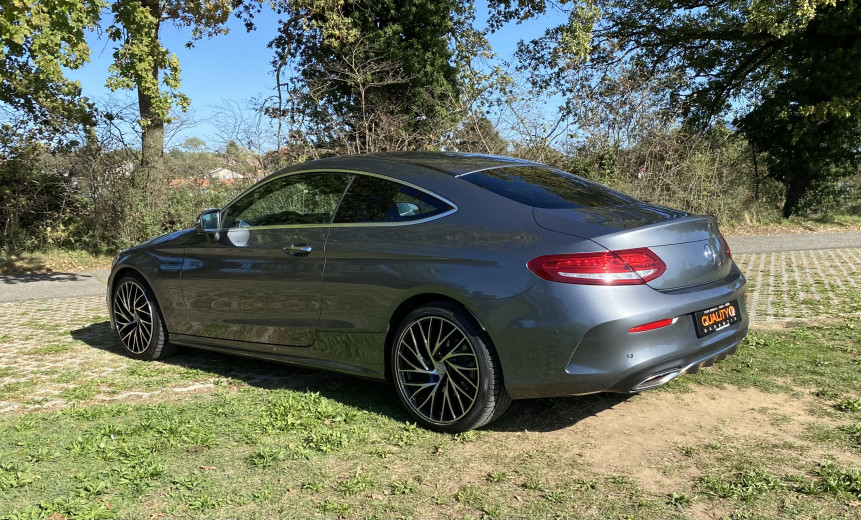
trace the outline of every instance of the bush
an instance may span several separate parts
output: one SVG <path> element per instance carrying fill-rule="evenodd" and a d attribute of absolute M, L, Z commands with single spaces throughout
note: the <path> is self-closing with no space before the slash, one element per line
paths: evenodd
<path fill-rule="evenodd" d="M 14 251 L 39 249 L 47 247 L 73 247 L 82 227 L 82 212 L 83 202 L 77 194 L 76 186 L 68 176 L 68 172 L 63 170 L 47 151 L 45 145 L 26 135 L 17 134 L 8 126 L 4 125 L 0 131 L 0 148 L 2 152 L 0 159 L 0 205 L 3 209 L 2 216 L 2 234 L 0 238 L 0 251 L 7 253 Z"/>

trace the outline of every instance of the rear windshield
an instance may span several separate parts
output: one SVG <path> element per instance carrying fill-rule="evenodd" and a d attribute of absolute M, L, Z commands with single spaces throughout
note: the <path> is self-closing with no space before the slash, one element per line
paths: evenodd
<path fill-rule="evenodd" d="M 517 202 L 534 207 L 552 209 L 611 206 L 629 204 L 638 202 L 637 200 L 610 189 L 602 185 L 563 171 L 547 167 L 532 166 L 501 167 L 467 174 L 459 177 L 478 186 Z"/>

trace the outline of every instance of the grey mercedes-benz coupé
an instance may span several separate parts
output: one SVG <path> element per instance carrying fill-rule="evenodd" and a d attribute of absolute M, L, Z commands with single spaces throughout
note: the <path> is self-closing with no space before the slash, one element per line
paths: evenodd
<path fill-rule="evenodd" d="M 481 427 L 503 414 L 512 399 L 610 392 L 634 393 L 653 388 L 732 354 L 747 333 L 746 283 L 713 219 L 646 203 L 552 167 L 517 159 L 469 154 L 417 152 L 338 157 L 299 164 L 270 175 L 219 209 L 203 211 L 194 228 L 164 235 L 119 253 L 114 263 L 107 294 L 111 323 L 131 357 L 157 360 L 181 345 L 389 380 L 409 412 L 425 427 L 449 433 Z"/>

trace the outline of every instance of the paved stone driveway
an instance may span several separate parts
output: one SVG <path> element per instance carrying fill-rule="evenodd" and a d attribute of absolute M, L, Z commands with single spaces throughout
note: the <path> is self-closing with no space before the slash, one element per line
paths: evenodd
<path fill-rule="evenodd" d="M 303 385 L 310 372 L 275 364 L 192 350 L 159 363 L 138 362 L 125 357 L 115 333 L 109 329 L 103 296 L 87 297 L 0 303 L 0 414 L 20 413 L 29 409 L 64 407 L 76 402 L 110 401 L 125 402 L 150 398 L 168 399 L 194 392 L 210 392 L 245 385 Z M 849 315 L 861 316 L 861 271 L 861 248 L 769 253 L 738 254 L 735 259 L 749 279 L 748 300 L 753 327 L 773 327 L 789 321 L 813 321 Z"/>
<path fill-rule="evenodd" d="M 814 320 L 861 314 L 861 252 L 861 248 L 777 252 L 735 255 L 735 260 L 749 280 L 748 298 L 750 317 L 754 327 L 796 320 Z"/>

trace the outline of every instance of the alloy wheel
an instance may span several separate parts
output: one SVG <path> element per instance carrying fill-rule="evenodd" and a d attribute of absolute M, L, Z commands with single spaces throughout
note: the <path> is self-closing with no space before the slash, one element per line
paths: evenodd
<path fill-rule="evenodd" d="M 153 306 L 140 284 L 132 280 L 127 280 L 121 284 L 114 296 L 114 309 L 116 325 L 121 341 L 127 350 L 135 354 L 141 354 L 149 347 L 154 333 Z"/>
<path fill-rule="evenodd" d="M 395 361 L 397 382 L 400 391 L 411 408 L 420 416 L 433 423 L 448 424 L 460 420 L 470 412 L 478 397 L 481 378 L 478 359 L 471 341 L 458 325 L 447 319 L 435 316 L 419 318 L 405 328 L 398 341 Z"/>

